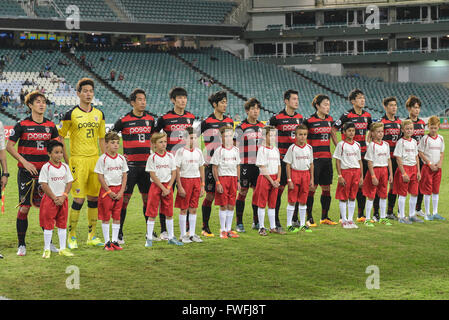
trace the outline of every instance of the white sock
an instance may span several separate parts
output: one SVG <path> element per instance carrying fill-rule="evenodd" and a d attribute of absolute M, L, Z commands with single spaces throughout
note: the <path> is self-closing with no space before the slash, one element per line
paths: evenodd
<path fill-rule="evenodd" d="M 52 238 L 53 230 L 44 230 L 44 250 L 50 250 L 50 246 Z"/>
<path fill-rule="evenodd" d="M 346 209 L 347 211 L 347 202 L 345 201 L 340 200 L 339 203 L 340 214 L 342 221 L 342 222 L 346 222 L 347 220 Z"/>
<path fill-rule="evenodd" d="M 366 220 L 370 220 L 371 218 L 371 210 L 373 206 L 373 201 L 368 199 L 366 199 L 365 208 L 365 210 Z"/>
<path fill-rule="evenodd" d="M 355 205 L 356 207 L 355 201 L 348 201 L 348 221 L 353 221 L 354 211 L 355 213 Z"/>
<path fill-rule="evenodd" d="M 175 238 L 174 237 L 174 232 L 173 219 L 166 219 L 166 223 L 168 234 L 169 239 Z"/>
<path fill-rule="evenodd" d="M 227 211 L 225 210 L 221 210 L 220 208 L 219 212 L 220 228 L 221 232 L 226 231 L 226 223 Z"/>
<path fill-rule="evenodd" d="M 379 199 L 380 214 L 380 218 L 383 219 L 387 218 L 386 217 L 386 211 L 387 203 L 387 199 Z"/>
<path fill-rule="evenodd" d="M 399 217 L 403 219 L 405 218 L 405 207 L 406 197 L 399 195 L 398 197 L 398 201 Z"/>
<path fill-rule="evenodd" d="M 416 212 L 415 209 L 416 211 L 417 196 L 415 196 L 411 195 L 409 201 L 409 217 L 411 217 L 415 216 Z"/>
<path fill-rule="evenodd" d="M 306 215 L 307 205 L 301 205 L 300 203 L 299 208 L 300 224 L 301 228 L 303 226 L 305 226 L 306 220 Z"/>
<path fill-rule="evenodd" d="M 109 228 L 109 222 L 107 223 L 102 223 L 102 229 L 103 233 L 104 241 L 105 244 L 110 241 Z"/>
<path fill-rule="evenodd" d="M 433 214 L 437 214 L 438 212 L 438 206 L 439 194 L 432 194 L 432 200 Z"/>
<path fill-rule="evenodd" d="M 430 202 L 431 196 L 429 195 L 423 195 L 424 203 L 425 213 L 426 215 L 430 215 Z"/>
<path fill-rule="evenodd" d="M 182 237 L 186 234 L 186 226 L 187 216 L 185 215 L 181 215 L 180 213 L 179 218 L 180 234 L 181 238 Z"/>
<path fill-rule="evenodd" d="M 259 206 L 258 211 L 259 228 L 259 229 L 264 228 L 265 228 L 264 225 L 265 212 L 265 208 L 260 208 Z"/>
<path fill-rule="evenodd" d="M 275 215 L 275 209 L 273 208 L 268 208 L 268 216 L 270 224 L 270 229 L 272 229 L 276 228 Z"/>
<path fill-rule="evenodd" d="M 58 228 L 58 234 L 60 250 L 62 250 L 66 249 L 67 232 L 65 231 L 68 229 L 62 229 Z"/>
<path fill-rule="evenodd" d="M 294 212 L 295 206 L 293 205 L 292 207 L 289 203 L 287 206 L 287 229 L 290 226 L 292 226 L 292 220 Z"/>
<path fill-rule="evenodd" d="M 195 214 L 191 214 L 190 212 L 189 217 L 189 236 L 194 236 L 195 234 L 196 223 L 197 215 Z"/>
<path fill-rule="evenodd" d="M 234 214 L 234 210 L 227 210 L 226 217 L 226 231 L 229 232 L 231 231 L 232 227 L 233 218 Z"/>
<path fill-rule="evenodd" d="M 147 236 L 146 234 L 147 239 L 152 240 L 153 238 L 153 233 L 155 222 L 156 221 L 152 220 L 148 219 L 147 224 Z"/>
<path fill-rule="evenodd" d="M 120 228 L 120 224 L 116 224 L 112 223 L 112 242 L 118 242 L 118 236 Z"/>

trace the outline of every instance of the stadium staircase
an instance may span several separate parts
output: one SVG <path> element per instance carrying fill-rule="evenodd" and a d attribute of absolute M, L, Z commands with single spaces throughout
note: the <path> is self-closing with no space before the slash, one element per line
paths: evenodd
<path fill-rule="evenodd" d="M 185 59 L 179 55 L 175 53 L 171 53 L 173 57 L 174 57 L 189 67 L 189 68 L 205 77 L 212 80 L 221 87 L 241 100 L 246 101 L 248 100 L 248 98 L 244 96 L 236 90 L 230 87 L 223 83 L 215 77 L 210 74 L 207 73 L 196 66 L 191 62 Z M 261 107 L 261 110 L 263 110 L 272 114 L 276 114 L 274 112 L 263 107 Z"/>
<path fill-rule="evenodd" d="M 74 62 L 76 64 L 82 69 L 88 73 L 96 80 L 99 82 L 113 93 L 119 98 L 121 99 L 128 104 L 129 103 L 129 99 L 122 93 L 113 87 L 99 75 L 91 69 L 87 67 L 75 56 L 67 52 L 63 53 L 69 60 Z"/>
<path fill-rule="evenodd" d="M 329 87 L 323 83 L 316 80 L 304 74 L 297 70 L 293 69 L 291 69 L 292 72 L 309 81 L 315 84 L 328 91 L 329 91 L 345 100 L 348 99 L 346 95 L 333 89 L 334 88 Z M 365 107 L 368 111 L 373 112 L 377 114 L 379 113 L 383 113 L 383 110 L 370 106 L 365 106 Z"/>

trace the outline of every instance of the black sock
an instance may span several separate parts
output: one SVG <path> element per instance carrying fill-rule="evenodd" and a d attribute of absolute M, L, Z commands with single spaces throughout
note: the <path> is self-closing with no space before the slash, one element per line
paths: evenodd
<path fill-rule="evenodd" d="M 16 224 L 17 234 L 18 238 L 19 246 L 23 245 L 23 246 L 27 245 L 25 243 L 25 239 L 28 226 L 28 221 L 26 218 L 25 220 L 17 219 Z"/>
<path fill-rule="evenodd" d="M 204 206 L 203 204 L 202 209 L 203 227 L 203 231 L 205 228 L 209 228 L 208 223 L 210 218 L 211 212 L 211 207 L 209 206 Z"/>
<path fill-rule="evenodd" d="M 374 211 L 373 216 L 378 217 L 379 217 L 379 203 L 380 199 L 377 194 L 374 199 L 373 204 Z"/>
<path fill-rule="evenodd" d="M 322 194 L 320 198 L 320 200 L 322 208 L 322 220 L 327 219 L 328 219 L 328 213 L 330 206 L 331 200 L 331 196 L 327 194 Z"/>
<path fill-rule="evenodd" d="M 258 214 L 258 206 L 253 204 L 252 206 L 253 210 L 253 221 L 256 225 L 257 224 L 259 223 Z"/>
<path fill-rule="evenodd" d="M 294 212 L 292 218 L 292 222 L 298 222 L 298 215 L 299 207 L 299 203 L 296 203 L 295 205 Z"/>
<path fill-rule="evenodd" d="M 146 223 L 148 222 L 148 216 L 146 216 L 145 212 L 146 214 L 146 205 L 144 205 L 143 208 L 143 213 Z"/>
<path fill-rule="evenodd" d="M 245 202 L 241 200 L 236 200 L 236 206 L 235 204 L 236 212 L 236 224 L 243 224 L 243 214 L 245 206 Z"/>
<path fill-rule="evenodd" d="M 279 219 L 279 212 L 281 204 L 281 200 L 283 191 L 284 190 L 279 188 L 276 204 L 275 213 L 275 219 L 276 227 L 280 227 L 281 225 Z"/>
<path fill-rule="evenodd" d="M 362 217 L 364 215 L 364 211 L 365 207 L 366 198 L 363 194 L 360 188 L 357 194 L 357 198 L 358 212 L 358 218 Z"/>
<path fill-rule="evenodd" d="M 122 207 L 120 215 L 120 221 L 119 238 L 123 239 L 123 228 L 124 222 L 126 217 L 127 209 Z M 145 215 L 145 212 L 144 213 Z"/>
<path fill-rule="evenodd" d="M 164 214 L 160 213 L 159 214 L 160 221 L 161 227 L 161 233 L 165 232 L 166 230 L 167 232 L 166 223 L 166 216 Z"/>
<path fill-rule="evenodd" d="M 419 192 L 417 197 L 416 210 L 416 211 L 420 211 L 421 209 L 423 198 L 423 194 Z"/>
<path fill-rule="evenodd" d="M 393 214 L 393 211 L 395 204 L 397 196 L 397 195 L 392 193 L 388 193 L 388 214 Z"/>
<path fill-rule="evenodd" d="M 314 201 L 314 193 L 312 196 L 309 192 L 309 195 L 307 199 L 307 210 L 306 208 L 307 214 L 307 220 L 309 220 L 313 219 L 312 213 Z"/>

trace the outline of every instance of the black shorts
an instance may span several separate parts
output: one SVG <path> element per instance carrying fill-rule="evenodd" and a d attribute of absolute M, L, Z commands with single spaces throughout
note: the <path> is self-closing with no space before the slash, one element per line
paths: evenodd
<path fill-rule="evenodd" d="M 286 163 L 281 158 L 281 173 L 280 184 L 281 186 L 285 186 L 287 183 L 286 165 Z"/>
<path fill-rule="evenodd" d="M 333 170 L 332 159 L 328 158 L 317 158 L 319 159 L 314 159 L 313 163 L 314 165 L 314 182 L 315 186 L 320 185 L 320 186 L 324 186 L 331 185 L 333 180 Z"/>
<path fill-rule="evenodd" d="M 28 207 L 32 206 L 39 207 L 44 193 L 38 181 L 39 177 L 39 173 L 37 176 L 33 176 L 29 171 L 23 168 L 18 168 L 17 182 L 19 191 L 19 205 L 22 206 Z"/>
<path fill-rule="evenodd" d="M 243 188 L 251 188 L 249 187 L 255 188 L 259 174 L 259 167 L 258 167 L 254 164 L 242 164 L 240 167 L 240 186 Z"/>
<path fill-rule="evenodd" d="M 150 176 L 149 172 L 145 172 L 145 167 L 132 167 L 130 166 L 128 171 L 126 188 L 124 193 L 132 196 L 134 188 L 137 183 L 139 190 L 140 194 L 148 194 L 151 183 Z"/>
<path fill-rule="evenodd" d="M 208 193 L 215 193 L 215 181 L 212 170 L 212 166 L 210 163 L 209 165 L 205 165 L 205 191 Z"/>

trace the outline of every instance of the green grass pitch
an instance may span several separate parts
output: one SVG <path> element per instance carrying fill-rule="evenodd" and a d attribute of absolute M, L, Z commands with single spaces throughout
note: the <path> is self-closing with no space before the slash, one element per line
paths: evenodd
<path fill-rule="evenodd" d="M 211 218 L 211 228 L 216 237 L 205 239 L 203 243 L 193 243 L 181 247 L 171 246 L 164 242 L 155 242 L 150 249 L 144 248 L 146 227 L 142 212 L 141 198 L 136 187 L 129 206 L 124 230 L 126 243 L 123 251 L 108 252 L 98 248 L 86 247 L 85 242 L 87 235 L 87 205 L 83 206 L 78 227 L 79 250 L 74 251 L 75 256 L 70 258 L 53 254 L 47 261 L 41 258 L 43 247 L 43 234 L 38 221 L 38 210 L 34 208 L 30 211 L 27 238 L 27 257 L 16 257 L 17 246 L 16 223 L 18 197 L 16 177 L 17 168 L 15 160 L 8 156 L 8 164 L 11 175 L 6 191 L 6 213 L 0 216 L 0 252 L 6 257 L 0 261 L 0 295 L 13 299 L 183 299 L 191 300 L 212 299 L 449 299 L 449 279 L 447 275 L 447 263 L 449 256 L 449 221 L 426 222 L 422 224 L 400 225 L 396 222 L 390 227 L 377 224 L 373 229 L 359 225 L 360 229 L 346 230 L 339 226 L 318 226 L 309 234 L 302 233 L 261 237 L 255 230 L 251 230 L 252 214 L 250 203 L 252 191 L 247 196 L 244 221 L 247 232 L 238 239 L 221 239 L 217 236 L 219 227 L 218 207 L 213 207 Z M 447 156 L 443 168 L 443 176 L 440 194 L 439 213 L 448 218 L 449 201 L 445 196 L 449 190 L 448 181 L 449 165 Z M 368 289 L 366 283 L 370 281 L 371 273 L 366 273 L 368 266 L 377 266 L 379 271 L 379 289 Z M 66 273 L 68 266 L 76 266 L 79 270 L 79 289 L 69 289 L 66 285 L 70 280 L 71 273 Z M 321 209 L 318 189 L 313 213 L 315 220 L 319 220 Z M 338 222 L 338 201 L 332 199 L 330 217 Z M 284 228 L 286 217 L 286 201 L 283 201 L 280 216 Z M 178 212 L 175 208 L 175 234 L 179 236 Z M 197 234 L 201 229 L 201 209 L 198 210 Z M 330 193 L 335 197 L 336 175 L 334 170 L 334 181 Z M 449 131 L 440 131 L 445 139 L 449 142 Z M 101 227 L 98 223 L 97 234 L 102 238 Z M 58 244 L 57 232 L 54 232 L 53 241 Z M 158 219 L 155 228 L 159 232 Z"/>

